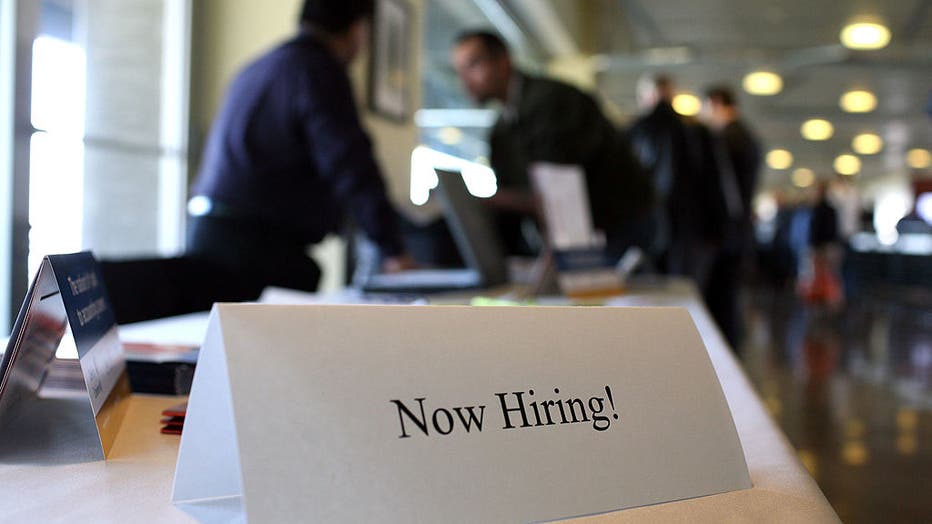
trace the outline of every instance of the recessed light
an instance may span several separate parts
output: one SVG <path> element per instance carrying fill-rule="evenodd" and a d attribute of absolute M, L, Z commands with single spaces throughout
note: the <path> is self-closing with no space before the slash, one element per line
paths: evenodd
<path fill-rule="evenodd" d="M 844 111 L 852 113 L 867 113 L 873 111 L 877 105 L 877 98 L 872 92 L 865 90 L 853 90 L 844 93 L 840 99 L 840 106 Z"/>
<path fill-rule="evenodd" d="M 836 158 L 833 165 L 836 172 L 840 174 L 849 176 L 858 174 L 861 169 L 861 161 L 857 156 L 849 154 L 842 154 Z"/>
<path fill-rule="evenodd" d="M 811 169 L 805 168 L 799 168 L 794 170 L 791 176 L 792 181 L 795 186 L 799 188 L 806 188 L 811 186 L 815 180 L 815 174 Z"/>
<path fill-rule="evenodd" d="M 927 169 L 932 166 L 932 154 L 929 150 L 917 148 L 907 152 L 907 165 L 914 169 Z"/>
<path fill-rule="evenodd" d="M 675 96 L 672 101 L 672 105 L 675 111 L 680 114 L 686 116 L 695 116 L 700 112 L 701 106 L 701 102 L 697 96 L 686 93 L 682 93 Z"/>
<path fill-rule="evenodd" d="M 852 147 L 855 152 L 862 155 L 871 155 L 879 153 L 884 148 L 884 141 L 879 135 L 872 133 L 863 133 L 854 137 L 852 141 Z"/>
<path fill-rule="evenodd" d="M 882 24 L 874 22 L 856 22 L 848 25 L 844 27 L 840 34 L 841 43 L 846 47 L 856 50 L 873 50 L 885 48 L 889 43 L 891 38 L 890 30 Z"/>
<path fill-rule="evenodd" d="M 805 139 L 815 141 L 822 141 L 830 139 L 834 133 L 833 125 L 829 121 L 822 119 L 810 119 L 803 123 L 801 127 L 801 134 Z"/>
<path fill-rule="evenodd" d="M 743 88 L 750 94 L 762 96 L 769 96 L 777 94 L 783 89 L 783 81 L 780 75 L 769 71 L 755 71 L 746 75 L 743 80 Z"/>
<path fill-rule="evenodd" d="M 766 157 L 766 162 L 771 169 L 778 170 L 784 170 L 789 168 L 793 162 L 793 156 L 789 151 L 782 149 L 776 149 L 769 152 Z"/>

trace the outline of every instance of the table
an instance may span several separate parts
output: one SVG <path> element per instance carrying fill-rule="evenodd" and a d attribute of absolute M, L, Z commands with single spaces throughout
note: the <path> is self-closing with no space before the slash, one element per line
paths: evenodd
<path fill-rule="evenodd" d="M 0 520 L 8 522 L 196 522 L 195 518 L 169 503 L 179 437 L 159 434 L 160 411 L 179 402 L 179 398 L 134 395 L 126 418 L 109 461 L 87 461 L 93 450 L 77 447 L 66 457 L 50 462 L 25 454 L 13 461 L 0 456 L 0 505 Z M 576 523 L 681 522 L 839 522 L 839 519 L 766 410 L 697 295 L 695 288 L 687 281 L 674 280 L 646 285 L 633 285 L 626 295 L 609 300 L 609 306 L 679 306 L 688 308 L 703 339 L 733 415 L 754 485 L 751 489 L 574 519 Z M 206 328 L 206 314 L 143 323 L 121 330 L 121 338 L 157 337 L 159 341 L 175 343 L 187 342 Z M 62 421 L 47 442 L 65 442 L 82 431 L 94 431 L 75 420 L 75 400 L 51 402 L 43 412 Z"/>

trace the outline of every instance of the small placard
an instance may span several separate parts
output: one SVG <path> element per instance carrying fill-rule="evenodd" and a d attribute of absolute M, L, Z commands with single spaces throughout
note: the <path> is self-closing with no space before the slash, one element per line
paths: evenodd
<path fill-rule="evenodd" d="M 73 338 L 88 399 L 87 413 L 96 423 L 102 459 L 108 453 L 121 423 L 130 389 L 114 316 L 97 262 L 89 252 L 65 255 L 53 255 L 45 257 L 28 292 L 14 326 L 9 342 L 0 362 L 0 434 L 18 431 L 17 422 L 26 412 L 41 409 L 37 402 L 40 391 L 47 379 L 58 348 L 64 337 L 69 336 Z M 56 424 L 55 420 L 41 420 L 42 424 Z"/>
<path fill-rule="evenodd" d="M 182 507 L 208 521 L 211 507 L 227 520 L 231 511 L 252 522 L 522 522 L 560 519 L 749 488 L 751 484 L 734 424 L 706 350 L 685 309 L 217 305 L 213 310 L 196 372 L 181 442 L 172 499 Z"/>
<path fill-rule="evenodd" d="M 543 163 L 534 163 L 529 170 L 534 188 L 542 200 L 548 240 L 553 249 L 558 250 L 581 249 L 604 246 L 604 238 L 599 237 L 593 228 L 590 203 L 585 180 L 585 172 L 581 166 Z"/>
<path fill-rule="evenodd" d="M 606 255 L 604 234 L 593 229 L 590 201 L 586 185 L 584 169 L 580 166 L 537 163 L 531 166 L 530 172 L 534 187 L 541 198 L 549 246 L 553 252 L 560 289 L 566 295 L 573 298 L 602 297 L 620 293 L 623 289 L 621 276 L 615 270 L 616 260 L 612 260 Z"/>

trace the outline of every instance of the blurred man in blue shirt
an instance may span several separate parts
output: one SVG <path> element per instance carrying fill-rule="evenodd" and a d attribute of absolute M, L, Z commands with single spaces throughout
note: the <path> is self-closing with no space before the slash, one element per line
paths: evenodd
<path fill-rule="evenodd" d="M 306 0 L 301 11 L 299 33 L 246 66 L 233 81 L 209 135 L 200 172 L 194 184 L 189 208 L 188 255 L 228 267 L 254 285 L 256 290 L 271 285 L 314 291 L 321 271 L 307 253 L 308 247 L 341 228 L 346 211 L 381 250 L 386 271 L 402 270 L 414 264 L 404 253 L 394 211 L 386 195 L 385 186 L 368 137 L 361 124 L 346 69 L 368 40 L 369 23 L 374 11 L 373 0 Z"/>

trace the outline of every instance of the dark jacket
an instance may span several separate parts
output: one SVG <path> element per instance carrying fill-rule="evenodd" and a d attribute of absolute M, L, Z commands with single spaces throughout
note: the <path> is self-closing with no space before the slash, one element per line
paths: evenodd
<path fill-rule="evenodd" d="M 650 173 L 667 222 L 675 241 L 684 235 L 696 237 L 708 229 L 707 222 L 712 214 L 706 192 L 711 178 L 717 177 L 717 170 L 709 145 L 711 138 L 707 129 L 699 123 L 688 120 L 676 113 L 670 103 L 662 101 L 649 113 L 636 120 L 628 131 L 635 154 L 641 163 Z"/>
<path fill-rule="evenodd" d="M 838 214 L 834 207 L 829 203 L 827 199 L 822 198 L 813 208 L 810 220 L 809 235 L 809 245 L 817 248 L 838 242 L 839 238 L 838 225 Z"/>
<path fill-rule="evenodd" d="M 723 166 L 721 171 L 723 190 L 727 190 L 727 177 L 731 176 L 740 202 L 740 210 L 732 216 L 731 232 L 724 238 L 725 247 L 729 249 L 746 250 L 752 240 L 753 230 L 753 198 L 757 187 L 762 158 L 761 146 L 755 135 L 743 121 L 737 120 L 725 125 L 719 137 L 725 159 L 721 162 Z"/>
<path fill-rule="evenodd" d="M 758 182 L 758 178 L 762 160 L 761 146 L 755 135 L 743 121 L 738 120 L 728 124 L 722 131 L 721 137 L 736 178 L 742 205 L 742 220 L 750 222 L 752 214 L 752 201 Z"/>
<path fill-rule="evenodd" d="M 634 152 L 641 163 L 651 174 L 659 197 L 668 201 L 678 193 L 690 177 L 690 172 L 694 167 L 689 155 L 689 148 L 686 123 L 668 102 L 659 102 L 651 112 L 639 118 L 628 130 Z"/>
<path fill-rule="evenodd" d="M 313 36 L 303 33 L 268 52 L 242 70 L 231 84 L 222 107 L 212 127 L 199 175 L 192 189 L 192 194 L 205 196 L 239 215 L 270 226 L 308 244 L 318 242 L 329 233 L 338 231 L 346 210 L 386 255 L 397 255 L 402 249 L 393 209 L 387 198 L 381 173 L 374 158 L 370 139 L 362 128 L 345 67 Z"/>

